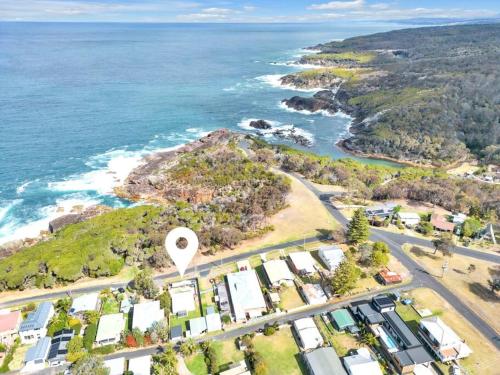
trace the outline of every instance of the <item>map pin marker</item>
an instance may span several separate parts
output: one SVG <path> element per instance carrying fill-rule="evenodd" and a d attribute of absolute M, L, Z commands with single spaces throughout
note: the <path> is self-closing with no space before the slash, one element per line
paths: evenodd
<path fill-rule="evenodd" d="M 177 227 L 168 233 L 165 240 L 165 247 L 169 256 L 173 261 L 181 277 L 183 276 L 188 266 L 198 249 L 199 241 L 195 232 L 188 228 L 184 227 Z M 184 249 L 177 247 L 177 241 L 182 238 L 187 239 L 187 245 Z"/>

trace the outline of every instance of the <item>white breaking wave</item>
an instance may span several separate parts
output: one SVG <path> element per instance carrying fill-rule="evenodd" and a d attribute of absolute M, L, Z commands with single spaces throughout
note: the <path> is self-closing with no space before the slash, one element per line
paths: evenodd
<path fill-rule="evenodd" d="M 281 78 L 286 75 L 274 74 L 270 75 L 264 75 L 256 77 L 255 79 L 273 87 L 283 89 L 296 91 L 307 92 L 316 92 L 324 89 L 320 87 L 316 88 L 299 88 L 295 86 L 291 85 L 285 85 L 281 83 Z"/>
<path fill-rule="evenodd" d="M 286 111 L 295 113 L 299 113 L 301 114 L 310 116 L 311 115 L 318 115 L 326 117 L 333 117 L 337 116 L 338 111 L 334 114 L 333 114 L 326 110 L 321 110 L 313 112 L 312 111 L 304 110 L 298 110 L 287 106 L 284 102 L 280 102 L 279 105 L 280 108 Z"/>
<path fill-rule="evenodd" d="M 11 241 L 29 238 L 34 238 L 39 236 L 40 232 L 48 230 L 49 222 L 60 216 L 71 213 L 74 207 L 78 207 L 83 209 L 101 203 L 98 199 L 87 197 L 83 194 L 74 194 L 67 198 L 63 198 L 56 200 L 56 204 L 39 209 L 35 216 L 39 218 L 25 224 L 21 223 L 19 220 L 12 216 L 10 220 L 6 220 L 6 224 L 0 228 L 0 243 L 5 243 Z"/>
<path fill-rule="evenodd" d="M 9 201 L 8 201 L 1 204 L 0 207 L 0 222 L 2 222 L 5 217 L 6 217 L 8 213 L 13 207 L 22 202 L 22 199 L 17 199 Z"/>
<path fill-rule="evenodd" d="M 27 181 L 16 188 L 16 193 L 17 195 L 21 195 L 32 182 L 33 181 Z"/>
<path fill-rule="evenodd" d="M 282 131 L 289 134 L 294 133 L 302 136 L 307 139 L 312 143 L 314 143 L 314 135 L 306 130 L 299 128 L 292 124 L 283 124 L 277 121 L 268 120 L 264 120 L 271 125 L 271 129 L 257 129 L 250 126 L 250 122 L 260 120 L 255 118 L 249 119 L 246 118 L 241 120 L 238 124 L 239 127 L 245 130 L 260 133 L 263 137 L 268 138 L 275 137 L 274 132 L 278 131 Z"/>

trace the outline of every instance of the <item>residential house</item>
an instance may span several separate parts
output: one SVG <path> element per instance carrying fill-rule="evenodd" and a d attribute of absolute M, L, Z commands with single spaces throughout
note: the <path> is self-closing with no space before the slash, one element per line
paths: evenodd
<path fill-rule="evenodd" d="M 303 284 L 299 289 L 302 295 L 306 301 L 309 305 L 315 305 L 322 304 L 326 303 L 328 299 L 323 289 L 320 284 Z"/>
<path fill-rule="evenodd" d="M 452 223 L 447 220 L 447 218 L 442 215 L 434 213 L 433 212 L 430 219 L 430 223 L 433 225 L 434 229 L 443 232 L 453 232 L 456 225 Z"/>
<path fill-rule="evenodd" d="M 0 343 L 9 346 L 13 344 L 18 333 L 22 318 L 21 311 L 18 310 L 14 311 L 4 310 L 0 310 Z"/>
<path fill-rule="evenodd" d="M 304 355 L 304 361 L 310 375 L 347 375 L 338 356 L 334 349 L 331 347 L 322 347 L 306 353 Z"/>
<path fill-rule="evenodd" d="M 67 347 L 68 343 L 74 336 L 75 332 L 71 329 L 64 329 L 53 334 L 49 351 L 47 358 L 47 361 L 50 367 L 54 367 L 62 365 L 66 363 L 66 356 L 68 352 Z"/>
<path fill-rule="evenodd" d="M 44 369 L 46 364 L 45 363 L 49 352 L 51 341 L 50 337 L 41 337 L 36 343 L 36 344 L 28 349 L 25 355 L 24 362 L 24 366 L 21 371 L 23 373 L 31 373 L 40 371 Z"/>
<path fill-rule="evenodd" d="M 382 314 L 385 320 L 382 325 L 383 328 L 387 334 L 387 341 L 381 340 L 383 349 L 388 353 L 391 360 L 400 373 L 404 374 L 408 374 L 414 371 L 415 366 L 420 365 L 429 366 L 433 359 L 415 335 L 395 311 L 389 311 Z"/>
<path fill-rule="evenodd" d="M 207 328 L 206 321 L 205 317 L 198 317 L 189 320 L 189 336 L 187 337 L 195 337 L 199 336 L 207 331 Z"/>
<path fill-rule="evenodd" d="M 334 271 L 345 258 L 344 252 L 337 246 L 323 246 L 319 248 L 318 255 L 321 260 L 326 267 L 330 271 Z"/>
<path fill-rule="evenodd" d="M 228 293 L 226 286 L 224 282 L 220 282 L 216 284 L 216 288 L 217 294 L 215 298 L 216 301 L 218 305 L 220 311 L 222 315 L 225 315 L 230 312 L 230 305 Z"/>
<path fill-rule="evenodd" d="M 244 360 L 239 361 L 239 362 L 231 364 L 228 369 L 219 373 L 219 375 L 251 375 L 251 372 L 245 360 Z"/>
<path fill-rule="evenodd" d="M 384 204 L 369 207 L 365 209 L 366 216 L 367 216 L 370 220 L 376 217 L 383 219 L 384 219 L 390 216 L 394 213 L 394 211 L 397 206 L 397 204 L 389 202 Z"/>
<path fill-rule="evenodd" d="M 255 317 L 261 316 L 263 312 L 267 311 L 266 304 L 261 289 L 257 275 L 254 269 L 235 273 L 231 273 L 226 276 L 229 292 L 232 310 L 236 321 L 240 322 Z"/>
<path fill-rule="evenodd" d="M 95 342 L 98 346 L 104 345 L 115 344 L 119 342 L 121 337 L 121 334 L 125 326 L 125 322 L 124 317 L 122 313 L 118 313 L 114 314 L 102 315 L 99 321 L 97 333 L 96 337 Z"/>
<path fill-rule="evenodd" d="M 393 300 L 393 299 L 386 295 L 378 295 L 372 298 L 373 307 L 377 308 L 375 309 L 381 313 L 389 312 L 390 311 L 394 311 L 396 306 Z"/>
<path fill-rule="evenodd" d="M 381 313 L 376 310 L 368 301 L 360 301 L 352 303 L 349 309 L 354 316 L 359 320 L 367 325 L 372 329 L 377 326 L 383 323 L 385 319 L 384 318 Z"/>
<path fill-rule="evenodd" d="M 172 342 L 176 342 L 182 339 L 183 337 L 183 330 L 181 325 L 174 325 L 176 326 L 172 326 L 170 330 L 170 339 Z"/>
<path fill-rule="evenodd" d="M 377 274 L 377 278 L 382 284 L 387 285 L 401 283 L 402 281 L 402 276 L 395 272 L 388 269 L 386 269 L 381 271 Z"/>
<path fill-rule="evenodd" d="M 278 287 L 283 284 L 290 286 L 294 284 L 293 283 L 294 277 L 290 271 L 287 264 L 284 260 L 271 260 L 264 263 L 263 265 L 269 286 L 274 287 Z"/>
<path fill-rule="evenodd" d="M 317 272 L 315 265 L 315 262 L 309 251 L 302 251 L 300 252 L 293 252 L 288 255 L 290 260 L 292 271 L 299 275 L 308 275 L 313 274 Z"/>
<path fill-rule="evenodd" d="M 196 307 L 196 282 L 192 280 L 187 280 L 180 282 L 171 284 L 169 291 L 171 297 L 172 303 L 172 313 L 180 316 L 184 316 L 191 311 L 195 311 Z"/>
<path fill-rule="evenodd" d="M 151 328 L 154 323 L 162 321 L 165 317 L 164 310 L 160 308 L 160 301 L 151 301 L 143 303 L 135 304 L 133 307 L 132 327 L 144 332 Z"/>
<path fill-rule="evenodd" d="M 467 217 L 465 214 L 461 213 L 454 213 L 451 217 L 452 222 L 456 225 L 459 224 L 463 224 L 467 218 Z"/>
<path fill-rule="evenodd" d="M 370 352 L 367 348 L 359 348 L 354 355 L 347 356 L 343 358 L 345 369 L 346 367 L 348 375 L 383 375 L 380 366 L 377 360 L 373 358 Z"/>
<path fill-rule="evenodd" d="M 296 320 L 292 323 L 300 346 L 304 350 L 308 350 L 318 348 L 324 344 L 323 338 L 316 325 L 313 319 L 309 317 Z"/>
<path fill-rule="evenodd" d="M 207 311 L 207 315 L 205 317 L 206 322 L 207 332 L 213 332 L 217 331 L 222 330 L 222 323 L 221 318 L 219 313 L 215 312 L 211 312 L 211 313 Z"/>
<path fill-rule="evenodd" d="M 473 352 L 468 345 L 448 326 L 438 317 L 435 316 L 422 319 L 419 324 L 419 329 L 418 333 L 425 343 L 432 351 L 440 361 L 445 362 L 451 361 L 467 357 Z"/>
<path fill-rule="evenodd" d="M 99 293 L 97 292 L 95 293 L 91 293 L 82 295 L 75 298 L 73 300 L 71 308 L 69 310 L 69 315 L 75 316 L 83 313 L 86 311 L 94 311 L 98 310 L 99 304 Z"/>
<path fill-rule="evenodd" d="M 143 356 L 130 359 L 129 362 L 128 367 L 128 371 L 133 373 L 135 375 L 151 375 L 151 357 L 152 356 L 148 355 L 147 356 Z"/>
<path fill-rule="evenodd" d="M 413 227 L 419 224 L 421 219 L 418 213 L 412 212 L 399 212 L 395 215 L 396 219 L 399 219 L 402 224 L 408 227 Z"/>
<path fill-rule="evenodd" d="M 26 344 L 35 343 L 41 338 L 45 337 L 47 333 L 47 326 L 54 314 L 54 308 L 51 302 L 42 302 L 36 309 L 35 311 L 29 313 L 26 319 L 20 324 L 19 331 L 19 335 L 22 344 Z"/>
<path fill-rule="evenodd" d="M 335 328 L 339 331 L 343 331 L 347 330 L 352 333 L 360 331 L 359 330 L 354 320 L 351 315 L 347 309 L 338 309 L 329 313 L 330 317 L 334 324 Z"/>
<path fill-rule="evenodd" d="M 125 359 L 124 357 L 121 357 L 117 358 L 105 360 L 104 361 L 104 366 L 109 369 L 109 374 L 107 375 L 122 375 L 125 371 Z"/>

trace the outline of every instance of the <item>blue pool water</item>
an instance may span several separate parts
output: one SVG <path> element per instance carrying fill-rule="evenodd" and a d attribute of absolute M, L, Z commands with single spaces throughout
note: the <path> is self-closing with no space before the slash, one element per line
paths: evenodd
<path fill-rule="evenodd" d="M 244 130 L 246 119 L 259 118 L 276 121 L 276 126 L 293 124 L 314 141 L 313 151 L 338 157 L 343 154 L 332 145 L 345 133 L 349 120 L 343 116 L 327 117 L 289 112 L 278 106 L 281 100 L 298 92 L 276 86 L 276 78 L 299 68 L 285 64 L 305 52 L 300 48 L 329 40 L 388 30 L 396 25 L 357 24 L 353 25 L 331 24 L 224 25 L 182 24 L 90 24 L 44 23 L 0 23 L 0 243 L 13 239 L 37 235 L 41 229 L 46 229 L 48 220 L 70 210 L 73 205 L 102 203 L 118 206 L 128 204 L 114 197 L 111 192 L 145 153 L 182 144 L 220 127 Z"/>

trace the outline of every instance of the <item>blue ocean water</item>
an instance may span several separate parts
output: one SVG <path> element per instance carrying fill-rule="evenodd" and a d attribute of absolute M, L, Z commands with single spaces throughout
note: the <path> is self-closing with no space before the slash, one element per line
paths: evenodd
<path fill-rule="evenodd" d="M 396 25 L 354 24 L 145 24 L 24 23 L 0 23 L 0 243 L 34 235 L 47 228 L 48 220 L 70 211 L 73 206 L 101 203 L 117 206 L 128 204 L 112 196 L 112 190 L 147 153 L 176 146 L 195 139 L 209 131 L 223 127 L 243 131 L 249 119 L 258 118 L 274 121 L 275 126 L 294 126 L 314 142 L 312 150 L 337 157 L 344 156 L 333 144 L 346 133 L 349 119 L 344 116 L 310 115 L 287 111 L 278 105 L 282 99 L 299 94 L 295 91 L 277 86 L 277 78 L 300 68 L 289 64 L 305 52 L 302 48 L 326 41 L 393 29 Z"/>

